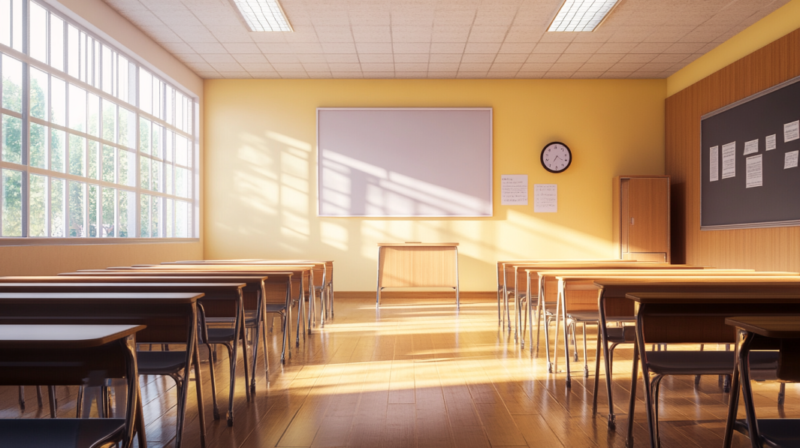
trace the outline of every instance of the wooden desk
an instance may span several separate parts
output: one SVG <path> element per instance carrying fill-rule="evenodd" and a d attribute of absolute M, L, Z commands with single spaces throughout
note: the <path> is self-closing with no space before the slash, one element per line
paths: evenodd
<path fill-rule="evenodd" d="M 531 299 L 534 291 L 538 291 L 536 297 L 541 301 L 547 291 L 543 285 L 539 285 L 537 272 L 553 270 L 587 270 L 610 269 L 637 269 L 649 270 L 653 269 L 670 270 L 696 270 L 704 268 L 687 265 L 673 265 L 665 263 L 645 262 L 638 262 L 630 260 L 617 260 L 613 261 L 593 261 L 583 262 L 567 261 L 505 264 L 506 274 L 505 285 L 513 284 L 515 300 L 515 311 L 516 323 L 515 340 L 520 340 L 519 328 L 522 322 L 522 317 L 520 313 L 520 297 L 530 291 Z M 507 300 L 509 290 L 505 289 L 504 294 Z M 526 285 L 523 291 L 522 285 Z"/>
<path fill-rule="evenodd" d="M 376 308 L 380 308 L 381 290 L 388 288 L 429 287 L 445 287 L 454 288 L 456 295 L 456 307 L 460 310 L 458 271 L 458 243 L 378 243 L 377 278 Z"/>
<path fill-rule="evenodd" d="M 147 325 L 146 329 L 138 332 L 137 343 L 169 343 L 186 345 L 183 374 L 184 385 L 178 398 L 182 409 L 186 409 L 189 385 L 189 371 L 194 363 L 201 444 L 204 448 L 206 436 L 199 351 L 197 345 L 197 300 L 204 296 L 200 293 L 86 293 L 68 292 L 14 293 L 0 292 L 0 309 L 4 310 L 0 318 L 0 324 L 48 324 L 92 325 L 97 323 L 120 325 Z M 185 416 L 182 412 L 178 414 L 175 447 L 182 443 Z M 137 419 L 143 418 L 138 414 Z"/>
<path fill-rule="evenodd" d="M 154 292 L 201 293 L 205 295 L 200 300 L 202 313 L 201 322 L 205 322 L 205 316 L 232 318 L 234 339 L 232 343 L 231 360 L 238 359 L 239 339 L 246 340 L 243 328 L 243 289 L 247 283 L 201 283 L 177 282 L 173 283 L 127 282 L 108 282 L 106 277 L 101 277 L 100 281 L 88 282 L 71 282 L 67 283 L 45 282 L 20 283 L 0 282 L 0 292 L 78 292 L 97 293 L 120 292 L 139 293 Z M 228 425 L 232 427 L 234 420 L 234 397 L 236 377 L 236 362 L 230 362 L 229 371 L 229 402 L 227 416 Z M 220 419 L 216 396 L 216 387 L 213 360 L 209 358 L 209 369 L 211 376 L 213 411 L 215 420 Z M 243 356 L 245 368 L 245 386 L 247 399 L 250 400 L 249 374 L 249 360 L 247 344 L 243 344 Z M 204 335 L 203 339 L 208 343 L 207 326 L 200 328 Z M 197 280 L 189 277 L 183 280 Z M 66 277 L 54 277 L 59 280 Z"/>
<path fill-rule="evenodd" d="M 733 376 L 726 429 L 726 441 L 731 438 L 734 428 L 749 437 L 753 446 L 785 446 L 798 444 L 797 428 L 800 423 L 800 419 L 757 419 L 752 395 L 750 371 L 750 349 L 762 349 L 765 342 L 774 346 L 779 350 L 776 375 L 775 379 L 785 382 L 800 382 L 800 320 L 800 316 L 781 316 L 752 316 L 727 318 L 724 323 L 745 331 L 746 335 L 740 345 L 737 355 L 736 369 Z M 736 420 L 740 390 L 738 386 L 740 382 L 745 405 L 746 421 Z M 786 434 L 793 434 L 792 440 L 786 440 Z"/>
<path fill-rule="evenodd" d="M 642 373 L 645 379 L 645 399 L 651 431 L 651 446 L 657 446 L 657 431 L 654 425 L 654 406 L 648 378 L 646 344 L 650 341 L 657 343 L 736 343 L 735 329 L 725 323 L 726 318 L 741 315 L 800 314 L 800 283 L 796 283 L 794 291 L 787 291 L 783 285 L 763 286 L 760 292 L 683 292 L 671 291 L 627 294 L 625 298 L 635 303 L 636 325 L 636 337 L 629 409 L 628 446 L 632 446 L 632 429 L 638 373 L 637 358 L 641 358 Z M 730 447 L 732 428 L 729 420 L 725 433 L 724 446 Z M 734 408 L 739 400 L 732 397 L 729 401 Z M 736 376 L 733 365 L 730 372 Z M 716 280 L 721 283 L 726 281 Z"/>
<path fill-rule="evenodd" d="M 63 445 L 71 440 L 78 446 L 97 442 L 98 438 L 111 436 L 111 441 L 122 441 L 124 446 L 131 446 L 135 431 L 139 432 L 140 447 L 145 443 L 144 423 L 135 419 L 137 414 L 141 416 L 141 396 L 138 381 L 134 334 L 144 329 L 145 325 L 0 325 L 0 358 L 5 363 L 0 372 L 0 385 L 82 385 L 93 372 L 105 372 L 106 378 L 127 378 L 126 412 L 124 418 L 102 419 L 0 419 L 0 445 L 15 447 Z"/>

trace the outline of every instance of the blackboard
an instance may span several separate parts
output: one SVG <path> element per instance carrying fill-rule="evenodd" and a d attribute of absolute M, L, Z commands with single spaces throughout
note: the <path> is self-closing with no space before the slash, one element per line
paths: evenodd
<path fill-rule="evenodd" d="M 800 130 L 800 76 L 703 116 L 701 122 L 701 230 L 723 230 L 727 229 L 794 226 L 800 225 L 800 169 L 797 165 L 796 151 L 800 151 L 800 138 L 794 139 L 796 125 Z M 728 174 L 735 173 L 733 177 L 724 178 L 724 162 L 723 147 L 735 142 L 734 162 L 736 170 L 727 170 Z M 756 176 L 748 177 L 747 166 L 758 168 L 758 156 L 761 160 L 762 174 L 760 187 Z M 745 154 L 746 143 L 757 141 L 757 151 Z M 717 155 L 717 180 L 711 180 L 714 173 L 713 160 L 714 147 Z M 769 139 L 774 135 L 774 149 L 768 149 Z M 787 162 L 791 165 L 793 155 L 795 161 L 792 168 L 785 168 Z"/>

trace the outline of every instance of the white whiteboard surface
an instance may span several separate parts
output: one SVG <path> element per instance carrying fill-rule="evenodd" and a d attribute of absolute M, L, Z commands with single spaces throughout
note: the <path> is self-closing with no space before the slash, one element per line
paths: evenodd
<path fill-rule="evenodd" d="M 318 215 L 332 217 L 492 217 L 492 202 L 492 108 L 317 108 L 318 180 Z"/>

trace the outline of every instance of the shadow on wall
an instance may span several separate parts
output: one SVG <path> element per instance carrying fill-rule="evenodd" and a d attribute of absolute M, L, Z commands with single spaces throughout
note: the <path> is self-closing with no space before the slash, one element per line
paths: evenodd
<path fill-rule="evenodd" d="M 231 160 L 218 162 L 232 165 L 231 185 L 218 185 L 226 193 L 220 210 L 228 210 L 232 213 L 206 217 L 218 240 L 214 257 L 235 258 L 299 258 L 332 259 L 337 261 L 337 288 L 343 290 L 367 290 L 374 288 L 376 277 L 377 243 L 403 241 L 459 241 L 461 284 L 463 290 L 491 290 L 486 282 L 494 282 L 495 262 L 499 259 L 523 259 L 548 254 L 545 258 L 608 257 L 603 253 L 591 254 L 592 250 L 607 246 L 607 238 L 600 234 L 585 233 L 555 222 L 539 218 L 526 210 L 496 207 L 493 218 L 329 218 L 317 216 L 316 178 L 316 153 L 311 143 L 269 129 L 262 135 L 242 134 Z M 531 241 L 537 241 L 536 247 L 531 247 Z"/>

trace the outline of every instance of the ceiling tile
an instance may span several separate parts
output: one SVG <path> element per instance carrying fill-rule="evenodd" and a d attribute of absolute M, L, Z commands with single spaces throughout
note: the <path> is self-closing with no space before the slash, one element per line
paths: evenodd
<path fill-rule="evenodd" d="M 282 5 L 293 27 L 293 32 L 250 32 L 229 0 L 104 0 L 112 7 L 202 77 L 327 78 L 397 77 L 536 78 L 560 78 L 667 77 L 790 0 L 623 0 L 597 29 L 589 33 L 546 33 L 563 0 L 304 0 L 282 0 Z M 373 64 L 381 70 L 362 69 L 360 64 Z M 387 66 L 395 64 L 408 64 L 388 71 Z M 270 64 L 284 64 L 283 69 L 272 69 Z M 434 69 L 432 64 L 445 64 Z M 334 68 L 328 64 L 344 64 Z"/>

